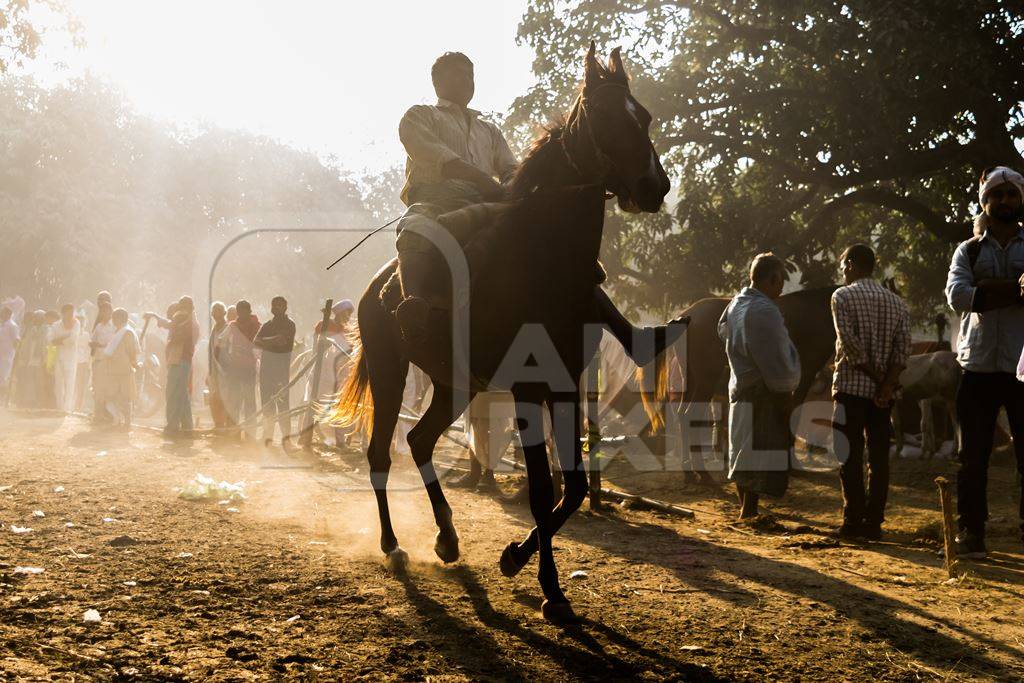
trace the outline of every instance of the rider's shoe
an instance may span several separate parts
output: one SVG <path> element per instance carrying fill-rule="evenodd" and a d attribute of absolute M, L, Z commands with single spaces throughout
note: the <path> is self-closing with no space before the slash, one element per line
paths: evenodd
<path fill-rule="evenodd" d="M 426 300 L 418 297 L 407 297 L 399 305 L 394 313 L 405 341 L 413 344 L 420 343 L 426 338 L 430 313 L 430 305 Z"/>

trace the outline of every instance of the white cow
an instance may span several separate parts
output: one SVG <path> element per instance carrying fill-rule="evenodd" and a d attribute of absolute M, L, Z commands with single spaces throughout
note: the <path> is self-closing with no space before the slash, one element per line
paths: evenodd
<path fill-rule="evenodd" d="M 962 372 L 956 358 L 956 353 L 948 350 L 911 356 L 899 379 L 903 392 L 903 399 L 917 401 L 920 406 L 922 418 L 921 424 L 922 436 L 921 448 L 923 457 L 931 457 L 937 450 L 933 420 L 933 407 L 936 403 L 944 408 L 954 429 L 956 442 L 959 443 L 959 427 L 956 419 L 955 400 Z M 904 445 L 903 432 L 898 410 L 894 410 L 893 415 L 897 449 L 901 452 Z"/>

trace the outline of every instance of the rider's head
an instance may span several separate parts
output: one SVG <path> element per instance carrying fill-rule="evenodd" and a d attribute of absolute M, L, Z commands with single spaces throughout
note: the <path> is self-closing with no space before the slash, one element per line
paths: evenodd
<path fill-rule="evenodd" d="M 436 94 L 440 99 L 444 99 L 464 107 L 472 100 L 475 91 L 473 63 L 465 54 L 458 52 L 446 52 L 435 60 L 431 70 L 431 75 Z"/>
<path fill-rule="evenodd" d="M 271 302 L 271 311 L 272 315 L 277 316 L 284 315 L 287 310 L 287 300 L 282 296 L 275 296 Z"/>

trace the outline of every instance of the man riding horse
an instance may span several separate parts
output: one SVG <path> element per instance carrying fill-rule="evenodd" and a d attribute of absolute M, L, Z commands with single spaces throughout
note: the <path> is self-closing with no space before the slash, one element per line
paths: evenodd
<path fill-rule="evenodd" d="M 476 227 L 485 224 L 505 208 L 506 191 L 502 184 L 510 180 L 519 165 L 500 129 L 468 106 L 475 92 L 473 62 L 461 52 L 446 52 L 435 61 L 430 72 L 438 100 L 436 105 L 415 105 L 404 114 L 399 127 L 400 139 L 407 152 L 406 181 L 400 197 L 409 208 L 398 225 L 397 245 L 402 299 L 394 312 L 406 340 L 415 343 L 424 340 L 432 309 L 445 309 L 454 304 L 440 280 L 446 276 L 430 232 L 454 226 L 458 241 L 477 240 L 466 253 L 471 275 L 479 269 L 490 248 Z M 604 272 L 595 273 L 594 301 L 598 319 L 603 322 L 639 366 L 648 364 L 686 329 L 681 318 L 666 325 L 636 329 L 622 314 L 600 286 Z M 440 224 L 436 219 L 447 213 Z"/>
<path fill-rule="evenodd" d="M 477 204 L 451 212 L 452 207 L 497 196 L 496 183 L 483 177 L 511 169 L 496 152 L 500 135 L 464 109 L 472 94 L 472 68 L 464 57 L 445 57 L 435 75 L 443 101 L 438 107 L 414 110 L 405 123 L 421 118 L 422 126 L 403 126 L 403 135 L 414 128 L 424 136 L 411 146 L 408 199 L 416 200 L 401 225 L 399 255 L 377 272 L 360 299 L 357 311 L 359 342 L 353 367 L 330 418 L 338 424 L 357 424 L 370 435 L 367 448 L 370 482 L 377 502 L 381 531 L 380 546 L 392 567 L 402 568 L 407 561 L 392 524 L 387 491 L 392 462 L 390 452 L 410 362 L 429 375 L 433 388 L 429 406 L 406 437 L 438 525 L 434 551 L 443 562 L 453 562 L 461 555 L 453 515 L 432 462 L 436 442 L 480 391 L 504 390 L 512 392 L 529 484 L 530 509 L 536 524 L 522 541 L 508 543 L 498 562 L 503 575 L 515 576 L 536 554 L 544 617 L 559 623 L 577 619 L 558 579 L 551 540 L 586 497 L 587 477 L 582 462 L 581 378 L 599 346 L 601 326 L 609 327 L 637 355 L 632 328 L 595 285 L 607 197 L 614 194 L 621 208 L 659 211 L 670 185 L 650 138 L 651 116 L 633 96 L 618 50 L 613 50 L 607 68 L 598 63 L 593 42 L 584 61 L 584 82 L 567 116 L 537 139 L 507 185 L 510 200 L 503 205 Z M 463 263 L 449 262 L 463 273 L 468 262 L 470 298 L 457 293 L 439 301 L 434 284 L 446 282 L 437 251 L 451 257 L 450 244 L 470 251 Z M 554 502 L 544 426 L 549 418 L 564 484 L 560 501 Z M 681 325 L 646 332 L 652 347 L 686 328 Z M 423 145 L 449 150 L 416 165 Z M 463 70 L 448 82 L 445 62 L 463 63 Z M 403 270 L 404 293 L 396 287 L 399 264 Z M 461 316 L 467 318 L 465 326 L 452 324 Z M 469 338 L 456 338 L 456 327 Z"/>

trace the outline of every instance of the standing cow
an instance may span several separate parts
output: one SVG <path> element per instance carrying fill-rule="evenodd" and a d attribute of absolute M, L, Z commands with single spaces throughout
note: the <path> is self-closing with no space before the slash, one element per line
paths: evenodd
<path fill-rule="evenodd" d="M 911 356 L 899 379 L 903 393 L 902 399 L 919 402 L 921 410 L 922 455 L 927 458 L 932 457 L 937 450 L 933 412 L 933 406 L 938 405 L 944 409 L 955 431 L 955 438 L 959 443 L 959 427 L 956 419 L 955 400 L 962 372 L 957 360 L 957 353 L 950 351 L 940 351 Z M 897 452 L 901 453 L 904 446 L 904 431 L 898 410 L 893 413 L 894 430 Z"/>

